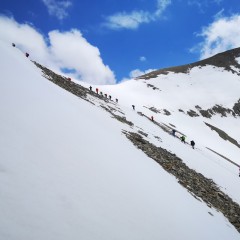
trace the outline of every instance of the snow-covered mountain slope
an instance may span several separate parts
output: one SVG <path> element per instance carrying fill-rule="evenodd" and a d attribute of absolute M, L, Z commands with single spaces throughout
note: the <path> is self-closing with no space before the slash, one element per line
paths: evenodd
<path fill-rule="evenodd" d="M 239 141 L 238 134 L 234 135 L 232 129 L 237 128 L 239 118 L 214 116 L 210 119 L 194 118 L 170 108 L 171 116 L 154 113 L 155 123 L 137 112 L 150 116 L 153 112 L 146 108 L 153 107 L 161 109 L 161 99 L 154 95 L 156 90 L 147 87 L 148 81 L 131 81 L 115 86 L 101 86 L 100 90 L 119 98 L 119 104 L 97 96 L 86 89 L 84 94 L 80 98 L 46 80 L 39 69 L 16 48 L 0 43 L 1 53 L 0 123 L 0 212 L 0 239 L 20 240 L 45 239 L 90 239 L 172 239 L 233 239 L 239 239 L 239 234 L 236 229 L 222 213 L 192 194 L 179 184 L 177 178 L 167 172 L 158 164 L 131 143 L 125 136 L 124 131 L 143 134 L 143 141 L 147 141 L 157 147 L 161 147 L 176 154 L 191 168 L 216 182 L 222 191 L 230 196 L 235 202 L 240 203 L 240 182 L 237 171 L 237 167 L 204 147 L 209 147 L 238 163 L 239 148 L 231 143 L 223 140 L 202 121 L 205 121 L 217 127 L 222 124 L 228 134 Z M 198 149 L 192 150 L 190 146 L 182 143 L 154 123 L 175 125 L 177 129 L 196 141 Z M 63 81 L 66 88 L 76 86 Z M 136 112 L 131 109 L 131 104 L 136 104 Z M 229 122 L 233 125 L 227 129 Z M 117 121 L 118 117 L 124 123 Z"/>
<path fill-rule="evenodd" d="M 182 67 L 170 68 L 168 70 L 156 71 L 143 76 L 136 80 L 126 82 L 112 86 L 98 86 L 101 90 L 119 98 L 119 102 L 127 107 L 131 107 L 131 103 L 135 105 L 137 110 L 143 112 L 148 116 L 153 116 L 156 121 L 171 125 L 179 131 L 187 136 L 188 141 L 194 139 L 197 145 L 210 148 L 229 159 L 240 165 L 240 86 L 240 66 L 239 62 L 240 48 L 232 51 L 228 51 L 211 58 L 192 65 L 192 68 L 189 67 L 187 73 L 183 73 L 186 69 Z M 224 66 L 224 68 L 206 64 L 215 62 L 218 65 Z M 228 69 L 235 69 L 234 71 Z"/>

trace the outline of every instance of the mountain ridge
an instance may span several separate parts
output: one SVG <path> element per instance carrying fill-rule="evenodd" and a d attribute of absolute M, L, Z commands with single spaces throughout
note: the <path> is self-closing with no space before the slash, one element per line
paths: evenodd
<path fill-rule="evenodd" d="M 208 65 L 210 65 L 223 68 L 228 71 L 231 71 L 240 75 L 240 72 L 236 72 L 235 70 L 230 67 L 233 66 L 240 70 L 240 65 L 235 59 L 240 56 L 240 47 L 238 47 L 215 55 L 206 59 L 191 63 L 173 67 L 169 67 L 153 71 L 135 78 L 138 79 L 144 79 L 146 80 L 152 78 L 156 78 L 158 75 L 163 74 L 168 74 L 168 72 L 181 73 L 188 73 L 192 68 L 197 67 L 202 67 Z"/>

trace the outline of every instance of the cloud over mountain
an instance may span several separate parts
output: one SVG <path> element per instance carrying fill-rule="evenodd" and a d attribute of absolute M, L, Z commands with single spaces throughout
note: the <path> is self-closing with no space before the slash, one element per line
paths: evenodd
<path fill-rule="evenodd" d="M 155 12 L 146 11 L 142 10 L 137 11 L 133 11 L 129 13 L 125 12 L 119 12 L 114 14 L 107 17 L 105 22 L 103 25 L 108 28 L 115 30 L 124 29 L 137 29 L 141 24 L 145 23 L 149 23 L 158 20 L 162 15 L 166 8 L 171 4 L 171 0 L 158 0 L 157 3 L 157 7 L 155 11 Z"/>
<path fill-rule="evenodd" d="M 196 47 L 200 50 L 200 58 L 203 59 L 212 56 L 216 54 L 230 49 L 233 48 L 239 47 L 240 45 L 239 38 L 240 40 L 240 15 L 235 14 L 229 17 L 220 17 L 218 18 L 206 27 L 203 28 L 201 32 L 198 36 L 203 37 L 204 40 Z"/>
<path fill-rule="evenodd" d="M 24 52 L 29 52 L 31 59 L 46 65 L 59 72 L 71 73 L 71 76 L 89 83 L 102 84 L 112 84 L 116 82 L 114 74 L 108 66 L 104 64 L 100 54 L 100 50 L 91 44 L 85 39 L 80 31 L 76 29 L 72 29 L 68 31 L 62 32 L 56 30 L 50 31 L 46 37 L 33 26 L 27 23 L 20 24 L 13 19 L 5 16 L 0 16 L 0 25 L 5 27 L 0 29 L 0 39 L 6 42 L 13 42 Z"/>

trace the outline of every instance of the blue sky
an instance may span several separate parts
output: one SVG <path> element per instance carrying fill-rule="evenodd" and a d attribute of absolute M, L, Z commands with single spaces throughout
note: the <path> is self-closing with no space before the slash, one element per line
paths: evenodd
<path fill-rule="evenodd" d="M 80 0 L 25 0 L 20 2 L 12 0 L 0 0 L 0 40 L 14 42 L 23 51 L 29 51 L 32 59 L 84 81 L 99 84 L 112 84 L 138 75 L 150 70 L 190 63 L 228 49 L 240 46 L 240 0 L 130 0 Z"/>

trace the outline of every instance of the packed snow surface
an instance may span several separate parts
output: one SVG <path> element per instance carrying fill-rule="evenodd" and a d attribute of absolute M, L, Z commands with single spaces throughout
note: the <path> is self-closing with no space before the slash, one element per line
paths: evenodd
<path fill-rule="evenodd" d="M 240 57 L 237 57 L 236 60 L 238 63 L 239 65 L 240 63 Z"/>
<path fill-rule="evenodd" d="M 156 120 L 174 123 L 192 136 L 199 137 L 198 149 L 194 150 L 157 128 L 149 121 L 140 117 L 128 106 L 133 103 L 147 105 L 160 100 L 154 95 L 148 95 L 148 88 L 143 88 L 144 83 L 129 82 L 116 86 L 104 87 L 113 93 L 119 93 L 119 107 L 125 112 L 127 119 L 134 122 L 135 126 L 131 129 L 112 118 L 100 108 L 78 98 L 46 80 L 39 69 L 16 48 L 0 43 L 1 53 L 1 69 L 0 108 L 1 112 L 0 137 L 0 211 L 0 239 L 17 240 L 40 240 L 44 239 L 69 240 L 82 239 L 86 240 L 137 239 L 206 240 L 214 239 L 223 240 L 228 239 L 235 240 L 239 239 L 239 233 L 220 212 L 208 207 L 204 202 L 198 201 L 181 186 L 174 177 L 165 172 L 160 166 L 131 144 L 122 133 L 122 129 L 135 131 L 138 126 L 148 133 L 150 141 L 177 154 L 191 167 L 216 181 L 232 198 L 240 203 L 240 183 L 235 166 L 225 161 L 220 157 L 205 149 L 205 145 L 217 148 L 212 140 L 217 139 L 218 135 L 206 127 L 196 127 L 189 118 L 178 113 L 167 120 L 167 116 L 157 117 Z M 231 144 L 223 143 L 221 147 L 226 148 L 233 159 L 239 153 L 239 149 L 235 148 Z M 156 79 L 156 83 L 162 90 L 167 87 Z M 205 105 L 211 105 L 213 99 L 205 99 Z M 150 98 L 145 104 L 143 98 L 145 94 Z M 235 119 L 231 118 L 230 124 L 237 125 Z M 203 87 L 199 85 L 199 95 L 204 91 Z M 215 122 L 221 124 L 221 119 L 216 117 Z M 198 85 L 198 80 L 191 80 L 193 84 Z M 198 95 L 191 104 L 196 104 Z M 157 140 L 154 135 L 161 137 L 161 141 Z M 233 93 L 232 99 L 225 99 L 229 101 L 237 96 Z M 173 102 L 165 100 L 170 106 Z M 185 83 L 186 87 L 190 87 L 190 83 Z M 142 108 L 149 115 L 149 110 Z M 177 93 L 177 82 L 174 84 Z M 187 127 L 193 131 L 187 132 Z M 203 142 L 203 135 L 207 136 Z M 182 80 L 181 75 L 177 81 Z M 234 77 L 233 82 L 238 81 Z M 181 99 L 179 93 L 177 99 Z"/>

